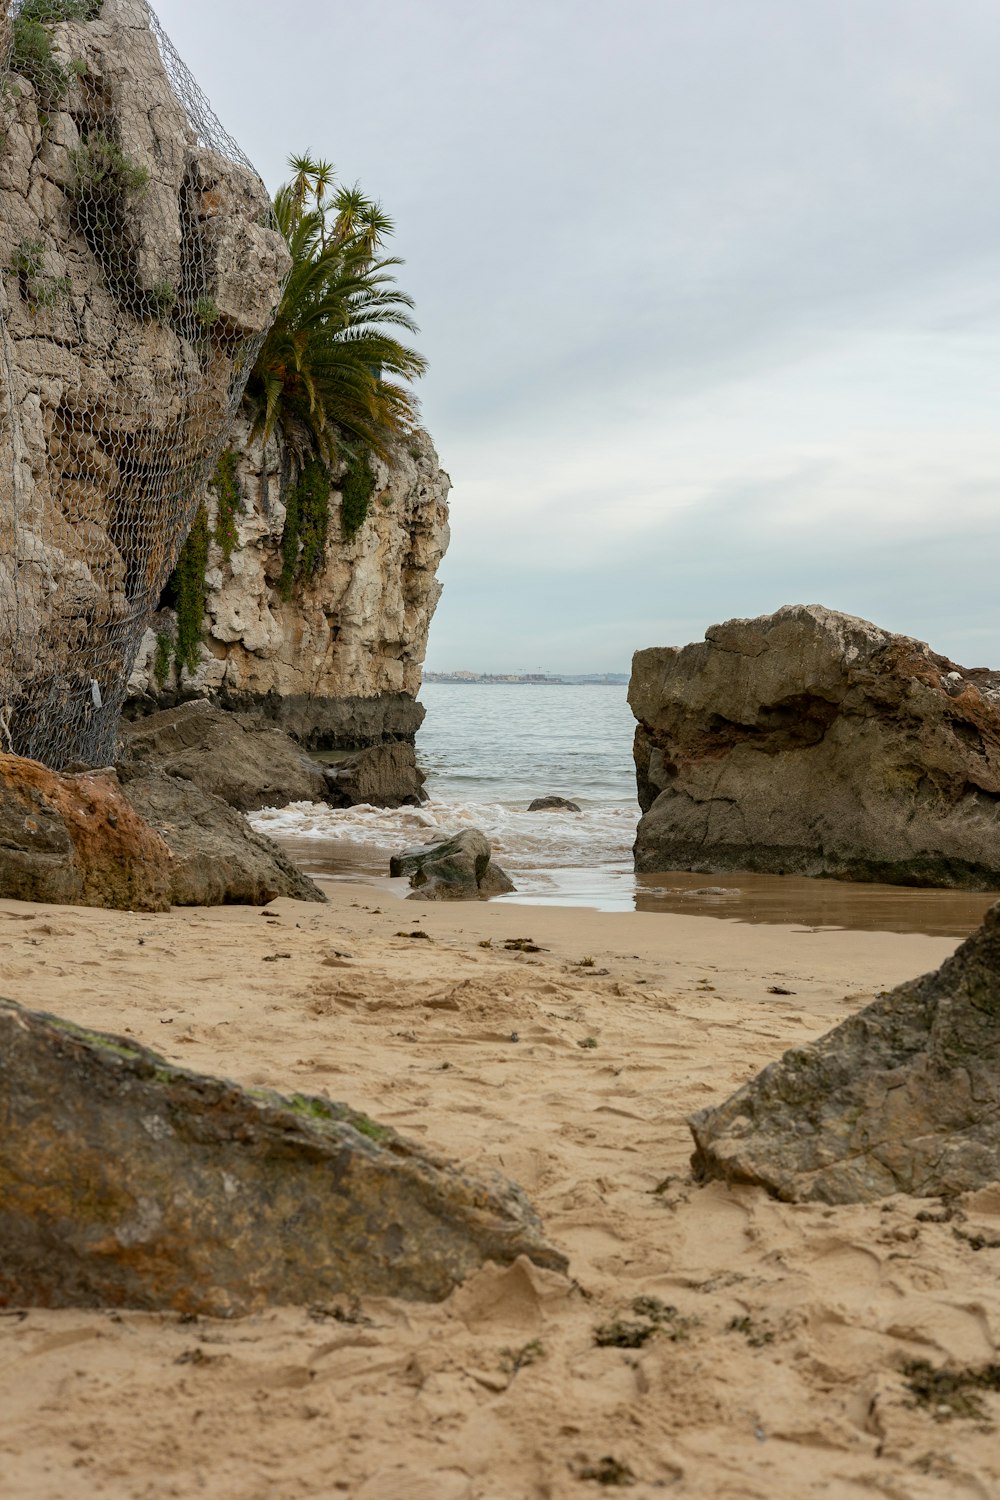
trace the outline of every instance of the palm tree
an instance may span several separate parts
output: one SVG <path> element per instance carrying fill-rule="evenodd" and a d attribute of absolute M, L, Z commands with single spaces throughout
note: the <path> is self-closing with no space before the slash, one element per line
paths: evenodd
<path fill-rule="evenodd" d="M 342 449 L 355 454 L 365 450 L 387 458 L 394 443 L 415 426 L 418 403 L 408 383 L 426 370 L 426 360 L 396 337 L 394 330 L 418 331 L 410 313 L 413 301 L 397 286 L 394 273 L 401 260 L 380 253 L 394 226 L 379 204 L 367 198 L 358 187 L 337 186 L 332 165 L 307 155 L 289 159 L 294 178 L 279 190 L 274 201 L 275 217 L 292 256 L 292 267 L 276 317 L 260 351 L 246 390 L 252 416 L 252 435 L 267 439 L 280 425 L 297 468 L 313 457 L 328 465 L 336 462 Z"/>

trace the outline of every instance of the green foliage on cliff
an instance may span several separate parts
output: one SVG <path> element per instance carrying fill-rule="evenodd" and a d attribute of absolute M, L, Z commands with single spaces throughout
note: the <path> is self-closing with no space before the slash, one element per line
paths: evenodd
<path fill-rule="evenodd" d="M 237 473 L 238 457 L 234 450 L 226 448 L 220 456 L 211 483 L 217 501 L 215 525 L 213 531 L 214 540 L 218 543 L 227 562 L 230 557 L 238 539 L 236 517 L 245 513 L 242 486 Z"/>
<path fill-rule="evenodd" d="M 418 408 L 408 382 L 423 373 L 427 363 L 420 354 L 397 339 L 394 330 L 417 331 L 410 313 L 413 302 L 396 284 L 394 270 L 401 262 L 380 252 L 394 227 L 379 205 L 355 187 L 337 185 L 331 164 L 306 156 L 290 159 L 295 177 L 278 191 L 274 203 L 276 219 L 292 256 L 292 267 L 275 320 L 263 344 L 246 390 L 255 435 L 266 439 L 280 426 L 297 468 L 311 457 L 333 466 L 343 446 L 350 452 L 372 451 L 385 456 L 393 442 L 413 428 Z"/>
<path fill-rule="evenodd" d="M 100 11 L 102 0 L 26 0 L 13 20 L 10 66 L 14 72 L 28 79 L 34 87 L 39 107 L 44 112 L 55 109 L 66 95 L 72 75 L 79 73 L 81 65 L 76 58 L 65 68 L 53 51 L 51 25 L 62 21 L 94 19 Z"/>
<path fill-rule="evenodd" d="M 153 675 L 158 686 L 162 689 L 166 683 L 174 657 L 174 641 L 172 636 L 165 632 L 157 632 L 153 664 Z"/>
<path fill-rule="evenodd" d="M 50 31 L 38 21 L 20 15 L 14 20 L 11 59 L 11 67 L 14 72 L 28 79 L 34 88 L 41 111 L 53 110 L 65 96 L 69 83 L 69 74 L 54 54 Z"/>
<path fill-rule="evenodd" d="M 365 454 L 361 456 L 353 456 L 349 461 L 346 473 L 340 483 L 342 496 L 341 523 L 342 536 L 347 541 L 351 540 L 364 522 L 375 487 L 375 479 L 368 456 Z"/>
<path fill-rule="evenodd" d="M 139 285 L 131 223 L 134 207 L 148 189 L 149 170 L 129 158 L 110 135 L 94 130 L 70 153 L 72 173 L 69 195 L 74 227 L 83 235 L 104 272 L 109 289 L 124 307 L 141 317 L 164 317 L 175 306 L 176 292 L 166 282 L 146 290 Z"/>
<path fill-rule="evenodd" d="M 197 668 L 206 600 L 205 576 L 207 567 L 209 543 L 209 527 L 206 506 L 201 504 L 190 533 L 181 551 L 172 579 L 176 602 L 177 630 L 174 645 L 174 658 L 180 675 L 186 669 L 192 675 Z"/>
<path fill-rule="evenodd" d="M 44 243 L 40 240 L 21 240 L 14 250 L 8 268 L 17 279 L 20 293 L 33 310 L 39 307 L 51 307 L 69 300 L 72 294 L 72 284 L 68 276 L 55 277 L 44 272 Z"/>
<path fill-rule="evenodd" d="M 320 569 L 324 560 L 329 524 L 329 501 L 332 485 L 329 471 L 319 459 L 311 459 L 306 463 L 298 480 L 289 487 L 286 497 L 286 513 L 281 543 L 283 565 L 278 589 L 285 600 L 290 598 L 297 583 L 308 583 Z"/>
<path fill-rule="evenodd" d="M 64 21 L 79 20 L 93 20 L 100 14 L 104 0 L 25 0 L 19 11 L 18 19 L 51 24 Z"/>

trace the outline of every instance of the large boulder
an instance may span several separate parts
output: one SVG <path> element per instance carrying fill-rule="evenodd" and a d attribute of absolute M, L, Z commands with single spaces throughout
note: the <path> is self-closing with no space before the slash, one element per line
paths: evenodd
<path fill-rule="evenodd" d="M 701 1110 L 688 1121 L 696 1143 L 695 1176 L 763 1185 L 782 1200 L 867 1201 L 900 1191 L 919 1196 L 955 1195 L 999 1180 L 1000 1172 L 1000 906 L 989 910 L 982 926 L 937 971 L 896 987 L 816 1042 L 789 1051 L 721 1105 Z"/>
<path fill-rule="evenodd" d="M 427 799 L 423 787 L 426 777 L 416 764 L 414 746 L 408 743 L 394 742 L 365 748 L 344 757 L 326 768 L 326 798 L 333 806 L 344 807 L 362 804 L 391 808 L 418 805 Z"/>
<path fill-rule="evenodd" d="M 151 911 L 169 908 L 173 861 L 169 847 L 123 797 L 114 770 L 62 776 L 29 759 L 0 753 L 0 896 L 9 899 Z"/>
<path fill-rule="evenodd" d="M 123 784 L 124 796 L 140 816 L 157 831 L 170 849 L 169 898 L 173 905 L 266 904 L 280 895 L 307 901 L 326 901 L 321 891 L 274 842 L 253 830 L 245 817 L 222 800 L 187 781 L 156 772 L 130 776 Z"/>
<path fill-rule="evenodd" d="M 465 829 L 457 834 L 428 845 L 407 849 L 390 859 L 390 875 L 394 877 L 409 876 L 412 892 L 407 899 L 454 900 L 482 899 L 511 892 L 516 887 L 503 870 L 492 862 L 490 843 L 479 829 Z"/>
<path fill-rule="evenodd" d="M 244 813 L 266 807 L 280 807 L 294 801 L 323 801 L 327 798 L 327 781 L 322 767 L 310 759 L 291 738 L 275 726 L 227 712 L 202 699 L 192 700 L 123 725 L 123 761 L 141 772 L 159 771 L 188 781 Z"/>
<path fill-rule="evenodd" d="M 786 606 L 774 614 L 712 626 L 702 644 L 639 651 L 634 658 L 629 700 L 636 718 L 635 757 L 641 818 L 634 847 L 636 870 L 741 870 L 972 889 L 1000 889 L 1000 674 L 958 667 L 922 643 L 818 606 Z"/>
<path fill-rule="evenodd" d="M 247 1091 L 232 1083 L 179 1069 L 127 1038 L 107 1036 L 0 1000 L 0 1093 L 4 1102 L 4 1127 L 0 1135 L 0 1305 L 159 1308 L 221 1317 L 248 1313 L 271 1304 L 321 1302 L 335 1295 L 384 1294 L 419 1300 L 439 1300 L 485 1259 L 507 1264 L 523 1254 L 545 1267 L 564 1270 L 566 1258 L 546 1243 L 530 1205 L 509 1181 L 479 1182 L 346 1106 L 320 1098 Z"/>
<path fill-rule="evenodd" d="M 528 806 L 527 811 L 531 812 L 538 811 L 560 811 L 577 813 L 581 812 L 580 806 L 576 803 L 559 795 L 551 794 L 533 799 Z"/>

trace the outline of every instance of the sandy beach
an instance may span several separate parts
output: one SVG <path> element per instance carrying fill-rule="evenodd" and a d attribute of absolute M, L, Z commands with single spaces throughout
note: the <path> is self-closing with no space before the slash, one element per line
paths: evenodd
<path fill-rule="evenodd" d="M 999 1395 L 984 1394 L 979 1416 L 962 1417 L 916 1404 L 900 1370 L 909 1359 L 975 1364 L 995 1359 L 1000 1312 L 996 1248 L 973 1249 L 967 1236 L 1000 1239 L 1000 1186 L 964 1202 L 965 1220 L 946 1221 L 938 1203 L 897 1198 L 869 1207 L 780 1205 L 756 1190 L 690 1184 L 687 1113 L 726 1094 L 790 1045 L 820 1034 L 883 988 L 936 965 L 955 947 L 954 939 L 739 924 L 698 917 L 602 914 L 576 909 L 403 903 L 370 886 L 335 882 L 326 909 L 282 900 L 262 909 L 178 910 L 159 916 L 0 902 L 0 993 L 94 1026 L 126 1032 L 192 1068 L 345 1100 L 476 1170 L 499 1168 L 524 1186 L 571 1265 L 568 1279 L 521 1262 L 503 1271 L 488 1266 L 437 1306 L 389 1300 L 273 1311 L 231 1323 L 134 1312 L 4 1311 L 0 1317 L 0 1494 L 13 1500 L 151 1499 L 278 1500 L 346 1495 L 359 1500 L 563 1500 L 621 1485 L 637 1496 L 746 1497 L 990 1497 L 1000 1492 Z M 634 1298 L 660 1299 L 659 1331 L 640 1347 L 601 1346 L 594 1335 L 616 1320 L 635 1322 Z M 532 938 L 539 953 L 504 948 L 516 938 Z"/>

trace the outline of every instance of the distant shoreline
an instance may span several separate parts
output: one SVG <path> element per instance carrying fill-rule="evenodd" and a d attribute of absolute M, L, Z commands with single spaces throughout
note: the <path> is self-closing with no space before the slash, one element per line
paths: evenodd
<path fill-rule="evenodd" d="M 468 672 L 445 673 L 425 671 L 422 679 L 424 683 L 442 683 L 458 685 L 527 685 L 531 686 L 562 685 L 628 685 L 629 673 L 617 673 L 572 675 L 526 674 L 483 674 Z"/>

